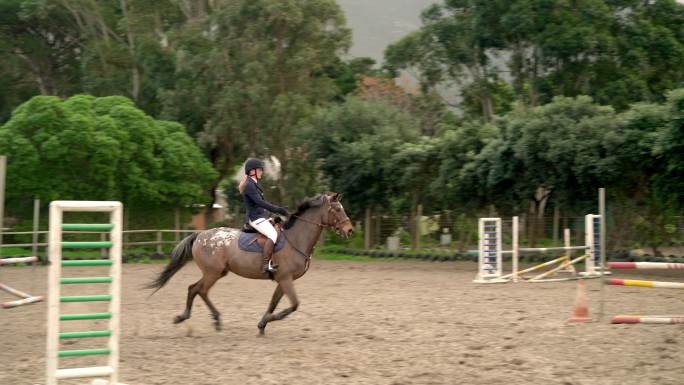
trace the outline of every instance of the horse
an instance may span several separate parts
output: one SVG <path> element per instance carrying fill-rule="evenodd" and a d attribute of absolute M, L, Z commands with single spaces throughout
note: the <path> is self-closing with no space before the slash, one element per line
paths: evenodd
<path fill-rule="evenodd" d="M 171 261 L 158 276 L 146 288 L 154 289 L 153 294 L 160 289 L 188 262 L 193 259 L 202 273 L 202 277 L 188 288 L 186 307 L 183 313 L 175 317 L 173 323 L 178 324 L 190 318 L 194 298 L 199 295 L 210 310 L 217 331 L 221 331 L 221 320 L 219 312 L 208 297 L 209 290 L 221 278 L 232 272 L 240 276 L 251 279 L 274 280 L 277 284 L 265 313 L 257 325 L 260 337 L 264 335 L 266 326 L 269 322 L 281 320 L 298 309 L 299 304 L 293 282 L 304 275 L 308 270 L 313 250 L 324 228 L 332 229 L 347 240 L 353 233 L 353 226 L 341 203 L 342 195 L 336 192 L 318 195 L 305 201 L 297 208 L 296 212 L 289 215 L 278 238 L 283 238 L 285 243 L 279 251 L 273 252 L 279 264 L 277 273 L 261 272 L 261 252 L 248 252 L 241 249 L 238 244 L 241 230 L 223 227 L 196 232 L 186 237 L 176 245 L 171 255 Z M 283 295 L 287 296 L 291 306 L 274 314 L 276 308 Z"/>

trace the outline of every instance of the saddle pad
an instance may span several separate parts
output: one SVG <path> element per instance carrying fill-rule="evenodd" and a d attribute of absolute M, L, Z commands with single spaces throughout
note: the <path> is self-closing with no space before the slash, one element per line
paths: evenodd
<path fill-rule="evenodd" d="M 239 236 L 238 243 L 239 248 L 244 251 L 251 252 L 256 252 L 260 253 L 264 250 L 262 248 L 255 240 L 257 233 L 248 233 L 241 231 Z M 278 237 L 277 241 L 274 248 L 274 252 L 281 250 L 285 244 L 285 238 L 281 233 Z"/>

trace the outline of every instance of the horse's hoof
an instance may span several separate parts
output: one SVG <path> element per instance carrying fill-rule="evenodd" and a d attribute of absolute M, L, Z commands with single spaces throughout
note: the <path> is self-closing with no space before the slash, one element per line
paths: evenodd
<path fill-rule="evenodd" d="M 265 328 L 259 328 L 259 334 L 258 332 L 257 337 L 264 337 L 265 335 Z"/>
<path fill-rule="evenodd" d="M 215 329 L 217 332 L 222 330 L 222 324 L 220 322 L 216 322 L 215 325 Z"/>
<path fill-rule="evenodd" d="M 173 323 L 176 324 L 180 323 L 186 320 L 187 318 L 181 315 L 174 317 Z"/>

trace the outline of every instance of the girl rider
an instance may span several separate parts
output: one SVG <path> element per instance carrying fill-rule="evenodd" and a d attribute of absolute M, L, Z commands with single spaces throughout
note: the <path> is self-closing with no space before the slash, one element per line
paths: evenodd
<path fill-rule="evenodd" d="M 278 264 L 274 259 L 270 269 L 268 261 L 273 257 L 273 249 L 277 239 L 277 232 L 269 220 L 269 216 L 268 211 L 283 215 L 288 215 L 288 210 L 284 207 L 278 207 L 266 201 L 262 190 L 258 183 L 262 176 L 264 171 L 264 164 L 260 159 L 249 158 L 245 164 L 245 176 L 239 186 L 240 193 L 243 195 L 247 213 L 246 217 L 248 223 L 257 231 L 267 237 L 263 250 L 262 261 L 262 273 L 269 271 L 273 272 L 277 271 Z"/>

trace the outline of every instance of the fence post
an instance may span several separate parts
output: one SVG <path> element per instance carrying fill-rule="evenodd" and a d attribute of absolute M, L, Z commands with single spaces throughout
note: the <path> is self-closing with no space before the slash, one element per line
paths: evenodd
<path fill-rule="evenodd" d="M 382 224 L 381 223 L 381 215 L 379 212 L 376 216 L 374 236 L 373 237 L 375 246 L 376 245 L 382 245 L 383 243 L 382 232 L 381 228 Z"/>
<path fill-rule="evenodd" d="M 180 231 L 179 233 L 180 227 L 180 209 L 176 207 L 175 212 L 174 225 L 174 229 L 176 230 L 174 234 L 174 240 L 175 242 L 179 242 L 180 238 Z"/>
<path fill-rule="evenodd" d="M 599 188 L 599 202 L 598 206 L 600 219 L 599 227 L 600 235 L 600 243 L 599 260 L 601 280 L 600 293 L 600 305 L 598 315 L 598 320 L 601 321 L 604 313 L 604 299 L 605 279 L 604 279 L 606 264 L 606 240 L 605 236 L 606 232 L 606 217 L 605 194 L 605 188 Z"/>
<path fill-rule="evenodd" d="M 371 231 L 371 212 L 369 208 L 366 208 L 365 212 L 364 227 L 364 248 L 368 250 L 370 247 L 371 239 L 370 241 Z"/>
<path fill-rule="evenodd" d="M 4 219 L 4 206 L 5 184 L 6 162 L 6 156 L 0 154 L 0 256 L 2 256 L 3 233 Z"/>
<path fill-rule="evenodd" d="M 518 274 L 519 262 L 519 217 L 515 215 L 512 219 L 512 272 L 513 270 L 512 278 L 513 282 L 518 282 L 519 278 Z"/>
<path fill-rule="evenodd" d="M 553 243 L 554 245 L 558 243 L 559 235 L 560 210 L 557 204 L 554 205 L 553 222 Z"/>
<path fill-rule="evenodd" d="M 38 233 L 39 229 L 40 211 L 40 199 L 34 199 L 33 223 L 32 246 L 32 252 L 31 256 L 37 256 L 38 250 Z"/>
<path fill-rule="evenodd" d="M 162 252 L 162 233 L 161 231 L 157 231 L 156 235 L 157 241 L 156 253 L 161 254 Z"/>
<path fill-rule="evenodd" d="M 422 208 L 422 204 L 417 204 L 416 219 L 415 217 L 416 222 L 415 243 L 415 247 L 416 251 L 420 251 L 421 227 Z"/>

